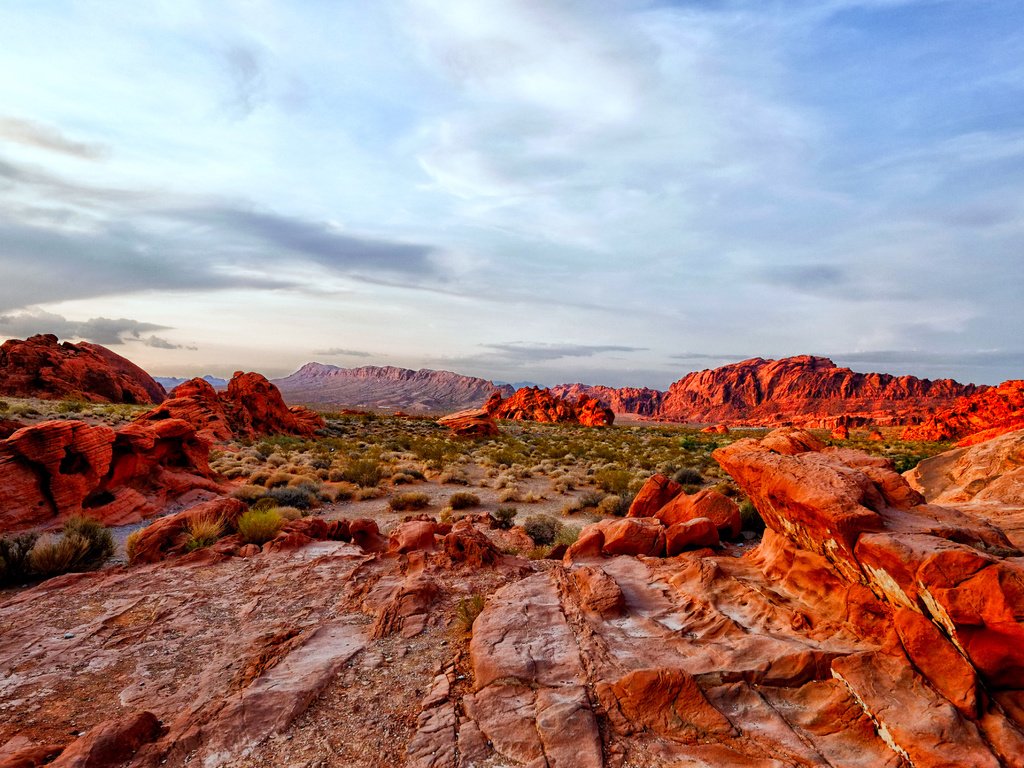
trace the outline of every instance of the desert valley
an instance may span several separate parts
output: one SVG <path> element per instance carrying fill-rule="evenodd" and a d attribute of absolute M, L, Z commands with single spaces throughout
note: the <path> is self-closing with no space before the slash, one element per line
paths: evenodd
<path fill-rule="evenodd" d="M 665 391 L 572 386 L 510 390 L 448 372 L 305 367 L 276 385 L 257 373 L 237 373 L 219 390 L 204 379 L 185 380 L 168 393 L 137 365 L 101 346 L 37 336 L 0 346 L 0 530 L 0 765 L 5 766 L 471 766 L 1021 766 L 1024 746 L 1024 380 L 989 387 L 851 372 L 821 358 L 758 359 L 686 376 Z"/>

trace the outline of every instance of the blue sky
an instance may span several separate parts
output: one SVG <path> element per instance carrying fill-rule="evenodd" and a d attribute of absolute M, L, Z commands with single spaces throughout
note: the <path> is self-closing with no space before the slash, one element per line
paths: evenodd
<path fill-rule="evenodd" d="M 8 0 L 0 11 L 0 337 L 48 331 L 107 344 L 159 375 L 226 374 L 241 367 L 281 375 L 312 359 L 344 366 L 375 364 L 443 368 L 500 379 L 664 386 L 686 372 L 748 357 L 822 354 L 855 368 L 988 383 L 1024 376 L 1024 4 L 998 1 L 833 0 L 774 2 L 580 2 L 415 0 L 366 3 L 259 0 L 119 2 Z"/>

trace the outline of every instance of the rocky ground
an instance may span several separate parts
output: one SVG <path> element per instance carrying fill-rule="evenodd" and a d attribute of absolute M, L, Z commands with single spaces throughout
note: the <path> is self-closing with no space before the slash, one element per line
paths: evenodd
<path fill-rule="evenodd" d="M 1021 433 L 927 460 L 906 483 L 883 455 L 893 446 L 870 442 L 876 455 L 824 445 L 807 433 L 783 431 L 759 439 L 655 429 L 594 431 L 523 425 L 492 440 L 455 442 L 425 422 L 356 417 L 328 422 L 330 438 L 239 441 L 211 458 L 237 488 L 304 488 L 313 495 L 344 491 L 354 496 L 323 501 L 262 549 L 230 538 L 186 555 L 169 532 L 146 550 L 156 562 L 65 576 L 0 595 L 0 765 L 409 766 L 414 768 L 754 766 L 1024 766 L 1024 561 L 1019 550 Z M 679 499 L 715 498 L 753 501 L 768 527 L 762 539 L 740 537 L 666 558 L 666 538 L 686 504 L 634 504 L 635 517 L 615 518 L 594 508 L 574 509 L 584 495 L 618 496 L 655 471 L 694 470 Z M 521 529 L 496 529 L 490 516 L 511 503 L 521 521 L 540 510 L 583 531 L 563 560 L 539 559 Z M 362 486 L 341 476 L 367 456 L 381 472 L 378 484 Z M 426 507 L 412 512 L 392 509 L 390 500 L 409 490 L 427 495 Z M 481 503 L 465 511 L 447 505 L 457 492 L 473 492 Z M 400 522 L 412 514 L 440 522 Z M 373 520 L 360 536 L 355 518 Z"/>

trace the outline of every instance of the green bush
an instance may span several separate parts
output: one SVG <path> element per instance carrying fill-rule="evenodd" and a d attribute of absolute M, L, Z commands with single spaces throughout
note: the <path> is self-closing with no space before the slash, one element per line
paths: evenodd
<path fill-rule="evenodd" d="M 377 485 L 383 477 L 383 471 L 378 460 L 370 458 L 351 460 L 341 471 L 341 480 L 353 483 L 361 487 L 372 487 Z"/>
<path fill-rule="evenodd" d="M 561 526 L 557 520 L 547 515 L 534 515 L 527 518 L 523 526 L 525 532 L 537 545 L 548 545 L 553 544 Z"/>
<path fill-rule="evenodd" d="M 702 485 L 705 481 L 703 477 L 699 471 L 693 468 L 687 468 L 679 469 L 671 479 L 681 485 L 687 486 Z"/>
<path fill-rule="evenodd" d="M 514 521 L 517 514 L 517 508 L 509 506 L 501 506 L 496 511 L 494 516 L 497 522 L 497 528 L 504 530 L 510 529 L 514 525 Z"/>
<path fill-rule="evenodd" d="M 267 493 L 267 497 L 271 499 L 278 506 L 294 507 L 303 510 L 307 510 L 316 505 L 317 501 L 316 487 L 308 484 L 297 486 L 287 486 L 270 489 Z"/>
<path fill-rule="evenodd" d="M 278 533 L 285 522 L 276 509 L 260 510 L 249 509 L 240 516 L 236 523 L 236 529 L 244 542 L 261 545 L 273 539 Z"/>
<path fill-rule="evenodd" d="M 632 475 L 629 471 L 621 469 L 603 469 L 597 471 L 594 475 L 594 480 L 598 487 L 607 493 L 623 494 L 628 491 L 632 479 Z"/>
<path fill-rule="evenodd" d="M 560 525 L 555 537 L 554 544 L 561 545 L 570 546 L 576 542 L 581 532 L 581 528 L 569 525 Z"/>
<path fill-rule="evenodd" d="M 460 510 L 479 506 L 481 502 L 479 497 L 473 493 L 465 492 L 456 492 L 449 498 L 448 503 L 453 510 Z"/>
<path fill-rule="evenodd" d="M 45 534 L 38 540 L 28 556 L 29 571 L 36 576 L 46 578 L 73 571 L 86 570 L 78 566 L 85 562 L 89 549 L 89 541 L 82 536 L 76 534 L 55 536 L 51 534 Z"/>
<path fill-rule="evenodd" d="M 66 400 L 58 403 L 56 409 L 58 413 L 79 413 L 83 411 L 86 406 L 84 402 L 77 400 Z"/>
<path fill-rule="evenodd" d="M 188 537 L 186 544 L 187 551 L 194 551 L 214 544 L 224 532 L 225 527 L 224 520 L 218 517 L 198 517 L 190 520 L 186 527 L 186 533 Z"/>
<path fill-rule="evenodd" d="M 84 560 L 80 564 L 83 570 L 92 570 L 99 567 L 114 554 L 115 548 L 112 532 L 95 519 L 82 516 L 75 516 L 70 518 L 64 523 L 63 532 L 65 536 L 77 535 L 85 539 L 88 545 Z"/>
<path fill-rule="evenodd" d="M 395 511 L 405 511 L 422 509 L 429 505 L 430 499 L 426 493 L 418 492 L 407 492 L 395 496 L 390 499 L 388 503 L 390 508 Z"/>
<path fill-rule="evenodd" d="M 39 537 L 37 533 L 23 533 L 18 535 L 0 537 L 0 585 L 21 584 L 30 578 L 28 559 L 29 554 Z"/>
<path fill-rule="evenodd" d="M 483 595 L 479 594 L 475 594 L 470 597 L 461 599 L 457 607 L 457 618 L 460 626 L 464 632 L 470 632 L 475 620 L 483 610 L 485 603 L 485 599 Z"/>
<path fill-rule="evenodd" d="M 614 494 L 610 494 L 603 497 L 597 506 L 597 510 L 600 514 L 618 516 L 624 515 L 628 511 L 629 503 L 629 498 Z"/>

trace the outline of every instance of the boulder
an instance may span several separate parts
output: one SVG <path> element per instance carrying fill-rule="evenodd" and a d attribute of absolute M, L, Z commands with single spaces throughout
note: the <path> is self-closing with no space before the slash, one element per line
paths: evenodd
<path fill-rule="evenodd" d="M 143 711 L 135 714 L 101 723 L 71 744 L 51 765 L 57 768 L 104 768 L 125 763 L 133 757 L 142 745 L 155 741 L 164 732 L 161 723 L 152 712 Z"/>
<path fill-rule="evenodd" d="M 437 526 L 434 522 L 426 521 L 410 521 L 399 524 L 389 535 L 388 546 L 389 551 L 402 554 L 419 550 L 432 550 L 435 546 L 435 535 L 437 531 Z"/>
<path fill-rule="evenodd" d="M 469 520 L 463 519 L 454 523 L 450 532 L 444 536 L 443 543 L 445 553 L 453 563 L 462 563 L 475 568 L 480 568 L 496 564 L 501 558 L 501 553 L 485 534 L 473 526 Z"/>
<path fill-rule="evenodd" d="M 0 345 L 0 395 L 47 399 L 79 399 L 84 401 L 137 404 L 159 403 L 167 396 L 162 386 L 136 365 L 102 346 L 86 342 L 60 344 L 54 334 L 40 334 L 24 340 L 11 339 Z"/>
<path fill-rule="evenodd" d="M 739 536 L 741 531 L 741 520 L 738 506 L 733 500 L 712 489 L 704 489 L 695 494 L 689 495 L 680 493 L 657 512 L 655 516 L 667 526 L 671 526 L 700 518 L 711 519 L 718 528 L 720 539 L 733 539 Z"/>
<path fill-rule="evenodd" d="M 655 474 L 646 481 L 637 494 L 630 506 L 627 517 L 652 517 L 667 504 L 682 492 L 682 486 L 661 474 Z"/>
<path fill-rule="evenodd" d="M 663 557 L 665 553 L 665 528 L 660 520 L 653 518 L 624 518 L 622 519 L 603 521 L 597 524 L 602 527 L 604 536 L 602 552 L 608 555 L 623 555 Z"/>
<path fill-rule="evenodd" d="M 454 435 L 461 437 L 483 437 L 496 436 L 500 434 L 497 425 L 485 409 L 469 409 L 446 415 L 437 421 L 439 425 L 449 428 Z"/>
<path fill-rule="evenodd" d="M 186 533 L 192 521 L 207 520 L 220 520 L 224 524 L 224 533 L 229 533 L 241 515 L 247 510 L 247 506 L 241 501 L 231 498 L 222 498 L 198 504 L 180 512 L 159 518 L 141 530 L 135 542 L 132 558 L 133 563 L 140 564 L 157 562 L 172 554 L 180 554 L 185 551 Z"/>
<path fill-rule="evenodd" d="M 666 555 L 672 557 L 688 550 L 716 546 L 720 540 L 718 527 L 714 521 L 708 518 L 701 517 L 669 526 L 666 531 Z"/>

